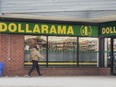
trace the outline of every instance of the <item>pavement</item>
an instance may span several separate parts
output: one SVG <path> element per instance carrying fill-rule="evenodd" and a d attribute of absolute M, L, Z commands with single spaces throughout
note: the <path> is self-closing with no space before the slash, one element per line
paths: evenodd
<path fill-rule="evenodd" d="M 116 87 L 116 76 L 47 76 L 31 77 L 21 77 L 15 76 L 17 77 L 0 77 L 0 87 Z"/>

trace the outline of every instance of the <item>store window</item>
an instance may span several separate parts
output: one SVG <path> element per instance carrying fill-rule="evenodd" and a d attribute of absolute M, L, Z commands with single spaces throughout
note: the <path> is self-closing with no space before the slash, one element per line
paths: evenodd
<path fill-rule="evenodd" d="M 39 45 L 40 49 L 40 51 L 39 49 L 40 53 L 46 56 L 46 60 L 42 60 L 42 58 L 39 62 L 40 65 L 51 67 L 50 66 L 54 67 L 52 66 L 77 66 L 77 38 L 75 37 L 64 37 L 52 36 L 48 36 L 48 45 L 47 42 L 47 37 L 45 36 L 39 36 L 25 35 L 24 51 L 25 53 L 24 52 L 25 57 L 24 60 L 24 64 L 27 66 L 32 64 L 29 57 L 30 53 L 30 48 L 32 48 L 35 44 Z M 48 53 L 48 57 L 47 58 L 46 53 Z"/>
<path fill-rule="evenodd" d="M 76 66 L 77 64 L 77 38 L 75 37 L 63 37 L 53 36 L 49 36 L 48 39 L 48 66 Z"/>
<path fill-rule="evenodd" d="M 111 54 L 110 56 L 111 48 L 111 39 L 109 38 L 104 38 L 104 58 L 105 62 L 104 60 L 105 67 L 109 67 L 110 65 L 110 58 Z"/>
<path fill-rule="evenodd" d="M 80 37 L 79 40 L 79 66 L 97 66 L 98 54 L 98 38 L 83 37 L 82 37 Z"/>
<path fill-rule="evenodd" d="M 40 50 L 39 48 L 40 53 L 44 55 L 46 58 L 45 60 L 41 59 L 40 59 L 39 63 L 41 66 L 50 67 L 69 67 L 86 66 L 97 66 L 98 56 L 98 38 L 81 37 L 79 38 L 75 37 L 59 36 L 39 36 L 25 35 L 24 40 L 25 38 L 24 47 L 24 65 L 26 66 L 30 66 L 32 64 L 29 57 L 30 53 L 30 48 L 32 48 L 35 44 L 39 45 Z M 80 43 L 77 43 L 78 42 Z"/>
<path fill-rule="evenodd" d="M 25 35 L 24 40 L 25 38 L 24 47 L 24 64 L 27 65 L 27 66 L 32 64 L 29 57 L 30 55 L 30 49 L 34 47 L 36 45 L 40 46 L 39 47 L 39 50 L 38 51 L 43 55 L 46 57 L 46 44 L 47 46 L 46 42 L 47 44 L 47 40 L 46 36 L 35 36 L 29 35 Z M 46 66 L 46 59 L 40 59 L 39 64 L 43 66 Z"/>

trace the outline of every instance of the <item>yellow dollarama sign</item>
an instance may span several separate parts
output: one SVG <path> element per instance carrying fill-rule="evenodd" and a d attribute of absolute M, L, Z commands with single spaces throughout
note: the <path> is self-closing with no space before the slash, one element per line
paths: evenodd
<path fill-rule="evenodd" d="M 0 33 L 9 33 L 24 34 L 34 34 L 38 35 L 36 34 L 47 35 L 59 35 L 63 36 L 61 35 L 70 36 L 98 36 L 98 26 L 91 26 L 77 25 L 61 24 L 56 24 L 48 23 L 50 24 L 42 23 L 34 23 L 28 22 L 30 23 L 24 22 L 8 22 L 4 21 L 6 22 L 1 21 L 0 24 Z M 91 31 L 94 29 L 95 32 Z"/>
<path fill-rule="evenodd" d="M 22 27 L 21 23 L 17 24 L 13 23 L 5 24 L 7 23 L 0 23 L 0 32 L 3 32 L 8 31 L 14 33 L 12 32 L 25 33 L 40 33 L 55 34 L 72 34 L 73 36 L 74 32 L 72 26 L 67 26 L 69 27 L 64 26 L 60 26 L 60 25 L 56 27 L 57 26 L 53 25 L 49 26 L 44 24 L 40 25 L 36 24 L 32 27 L 28 24 L 24 24 L 26 25 Z"/>

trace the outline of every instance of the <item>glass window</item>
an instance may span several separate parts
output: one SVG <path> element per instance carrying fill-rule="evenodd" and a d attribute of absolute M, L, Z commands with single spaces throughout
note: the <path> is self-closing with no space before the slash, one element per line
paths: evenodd
<path fill-rule="evenodd" d="M 29 57 L 30 55 L 30 50 L 33 46 L 38 45 L 39 46 L 39 50 L 38 51 L 43 55 L 46 57 L 46 45 L 47 41 L 46 38 L 47 40 L 46 36 L 35 36 L 29 35 L 25 35 L 24 40 L 25 38 L 24 49 L 24 57 L 25 55 L 24 60 L 24 64 L 27 65 L 31 65 L 31 62 Z M 46 65 L 46 60 L 44 59 L 40 59 L 39 64 L 42 65 Z"/>
<path fill-rule="evenodd" d="M 110 38 L 105 38 L 104 41 L 105 39 L 104 44 L 104 58 L 105 62 L 104 60 L 105 64 L 105 67 L 109 67 L 110 65 L 110 58 L 111 46 L 111 42 L 110 44 L 111 40 Z"/>
<path fill-rule="evenodd" d="M 52 66 L 56 65 L 61 66 L 76 66 L 77 64 L 77 49 L 76 51 L 77 47 L 77 38 L 75 37 L 61 37 L 53 36 L 49 36 L 48 39 L 48 66 Z"/>
<path fill-rule="evenodd" d="M 83 37 L 82 37 L 80 38 L 79 39 L 79 66 L 97 66 L 98 54 L 98 38 Z"/>
<path fill-rule="evenodd" d="M 58 36 L 48 36 L 48 39 L 47 36 L 39 36 L 25 35 L 24 52 L 24 57 L 25 55 L 24 61 L 24 65 L 26 65 L 27 66 L 32 64 L 29 57 L 30 53 L 30 48 L 32 48 L 35 44 L 39 45 L 40 50 L 39 48 L 40 53 L 44 55 L 46 58 L 46 60 L 41 59 L 39 62 L 39 63 L 41 66 L 56 67 L 60 66 L 61 67 L 66 67 L 66 66 L 70 67 L 74 66 L 72 67 L 77 67 L 79 63 L 79 66 L 97 66 L 98 54 L 98 38 L 80 37 L 82 38 L 77 39 L 77 37 Z M 77 42 L 79 41 L 79 45 Z M 77 43 L 79 46 L 78 48 Z"/>

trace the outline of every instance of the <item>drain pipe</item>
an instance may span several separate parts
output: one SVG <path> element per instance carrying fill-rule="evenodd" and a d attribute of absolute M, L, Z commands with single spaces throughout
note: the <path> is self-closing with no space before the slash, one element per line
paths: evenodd
<path fill-rule="evenodd" d="M 10 53 L 11 55 L 11 48 L 10 50 L 11 46 L 10 48 L 11 44 L 11 37 L 9 33 L 8 37 L 9 35 L 8 40 L 8 60 L 10 61 L 11 60 L 10 55 L 11 57 Z"/>

